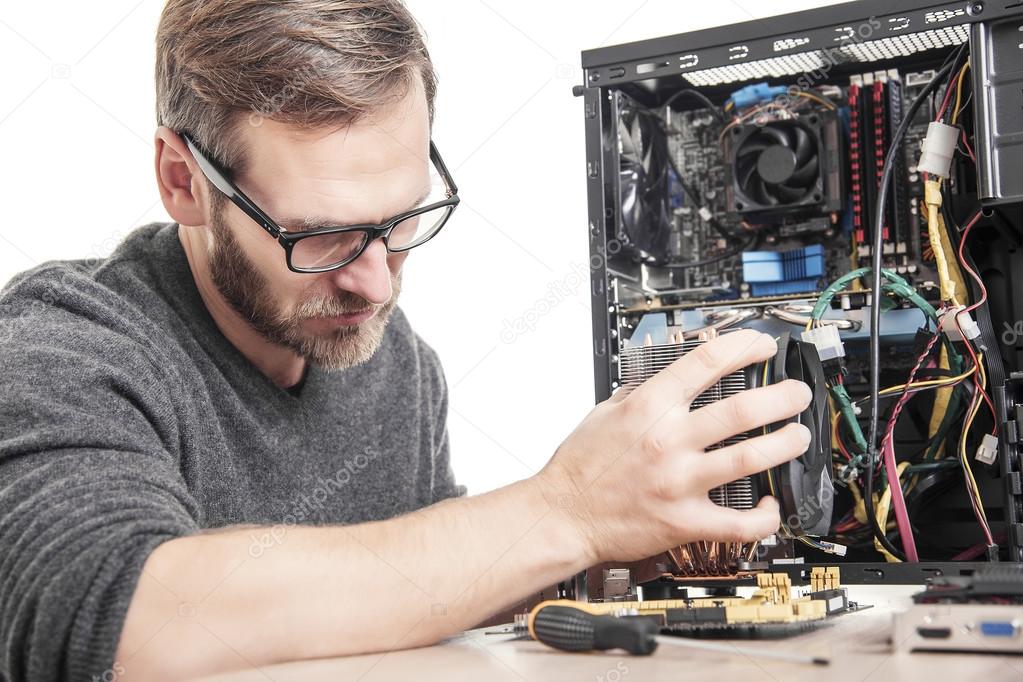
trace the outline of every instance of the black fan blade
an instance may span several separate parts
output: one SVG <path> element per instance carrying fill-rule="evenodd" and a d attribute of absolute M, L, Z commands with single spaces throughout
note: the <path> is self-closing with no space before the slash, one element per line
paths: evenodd
<path fill-rule="evenodd" d="M 778 197 L 786 203 L 793 203 L 799 201 L 807 194 L 807 190 L 802 187 L 792 187 L 791 185 L 783 184 L 773 186 L 773 190 Z"/>
<path fill-rule="evenodd" d="M 814 156 L 815 152 L 813 141 L 808 134 L 802 127 L 798 126 L 794 126 L 795 136 L 795 151 L 797 162 L 797 166 L 802 167 L 810 157 Z"/>
<path fill-rule="evenodd" d="M 819 174 L 819 159 L 817 155 L 813 155 L 807 162 L 796 170 L 787 182 L 787 184 L 804 187 L 810 186 L 815 183 Z"/>
<path fill-rule="evenodd" d="M 757 168 L 756 159 L 748 159 L 738 165 L 738 183 L 741 189 L 749 196 L 751 183 L 754 178 Z"/>
<path fill-rule="evenodd" d="M 788 135 L 780 128 L 775 126 L 767 125 L 761 130 L 760 135 L 765 136 L 770 139 L 773 143 L 792 148 L 792 141 Z"/>
<path fill-rule="evenodd" d="M 620 126 L 619 135 L 622 145 L 621 156 L 623 160 L 638 164 L 639 162 L 639 151 L 641 146 L 637 141 L 636 121 L 633 119 L 630 123 L 620 119 L 619 128 Z"/>
<path fill-rule="evenodd" d="M 775 206 L 779 204 L 779 200 L 777 198 L 768 188 L 765 182 L 761 179 L 758 176 L 754 184 L 756 200 L 761 204 L 771 206 Z"/>
<path fill-rule="evenodd" d="M 751 155 L 758 155 L 762 151 L 773 144 L 772 142 L 755 140 L 757 136 L 754 136 L 741 145 L 736 154 L 737 158 L 747 157 Z"/>

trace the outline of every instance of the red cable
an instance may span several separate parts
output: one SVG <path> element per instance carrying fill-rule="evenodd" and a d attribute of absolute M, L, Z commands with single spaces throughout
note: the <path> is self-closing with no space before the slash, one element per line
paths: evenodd
<path fill-rule="evenodd" d="M 951 100 L 951 96 L 954 89 L 953 85 L 959 72 L 956 72 L 956 76 L 952 76 L 949 82 L 946 86 L 946 92 L 935 121 L 940 121 L 943 117 L 948 106 Z"/>
<path fill-rule="evenodd" d="M 965 309 L 966 312 L 971 312 L 985 303 L 987 299 L 987 290 L 981 278 L 968 264 L 964 256 L 964 252 L 965 244 L 973 227 L 979 221 L 982 212 L 978 210 L 963 228 L 963 234 L 959 244 L 958 253 L 959 259 L 962 266 L 971 276 L 977 283 L 981 291 L 981 296 L 979 300 Z"/>
<path fill-rule="evenodd" d="M 986 303 L 988 295 L 986 288 L 978 273 L 970 267 L 964 255 L 965 244 L 971 231 L 982 215 L 978 209 L 964 227 L 958 250 L 959 261 L 961 265 L 977 283 L 982 295 L 977 302 L 965 308 L 965 312 L 969 313 Z M 997 419 L 995 408 L 991 399 L 985 390 L 981 388 L 981 394 L 987 404 L 996 425 Z M 973 350 L 970 343 L 966 343 L 967 347 L 976 366 L 979 366 L 976 355 Z M 997 427 L 993 426 L 992 433 L 997 435 Z M 956 321 L 958 326 L 958 317 Z"/>

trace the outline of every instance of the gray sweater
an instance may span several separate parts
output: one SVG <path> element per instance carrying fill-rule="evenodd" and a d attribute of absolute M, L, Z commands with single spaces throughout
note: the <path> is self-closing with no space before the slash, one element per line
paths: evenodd
<path fill-rule="evenodd" d="M 0 680 L 84 680 L 116 678 L 114 656 L 128 605 L 144 562 L 154 548 L 167 540 L 230 524 L 349 524 L 392 517 L 465 492 L 450 471 L 446 425 L 447 391 L 437 355 L 416 334 L 396 307 L 380 347 L 367 364 L 330 373 L 313 366 L 298 391 L 280 389 L 261 373 L 218 330 L 199 296 L 174 224 L 154 224 L 135 230 L 106 260 L 49 262 L 12 278 L 0 296 Z M 256 555 L 275 542 L 276 533 L 253 534 L 250 553 Z"/>

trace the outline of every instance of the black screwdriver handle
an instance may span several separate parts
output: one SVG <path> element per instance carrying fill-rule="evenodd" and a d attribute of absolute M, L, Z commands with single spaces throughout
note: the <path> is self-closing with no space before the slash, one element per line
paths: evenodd
<path fill-rule="evenodd" d="M 659 627 L 653 619 L 641 617 L 617 617 L 606 615 L 594 615 L 574 607 L 554 605 L 548 605 L 536 612 L 533 618 L 532 630 L 535 638 L 548 646 L 567 651 L 580 651 L 620 649 L 636 655 L 649 655 L 656 649 Z"/>

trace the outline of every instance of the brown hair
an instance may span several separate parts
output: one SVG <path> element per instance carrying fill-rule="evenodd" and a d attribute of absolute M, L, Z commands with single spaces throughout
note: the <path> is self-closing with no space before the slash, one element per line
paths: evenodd
<path fill-rule="evenodd" d="M 418 24 L 400 0 L 167 0 L 157 31 L 156 92 L 158 124 L 190 133 L 195 141 L 223 165 L 240 174 L 246 161 L 236 132 L 244 119 L 256 126 L 265 118 L 310 129 L 346 126 L 378 107 L 401 98 L 418 77 L 422 77 L 432 122 L 437 80 Z"/>

